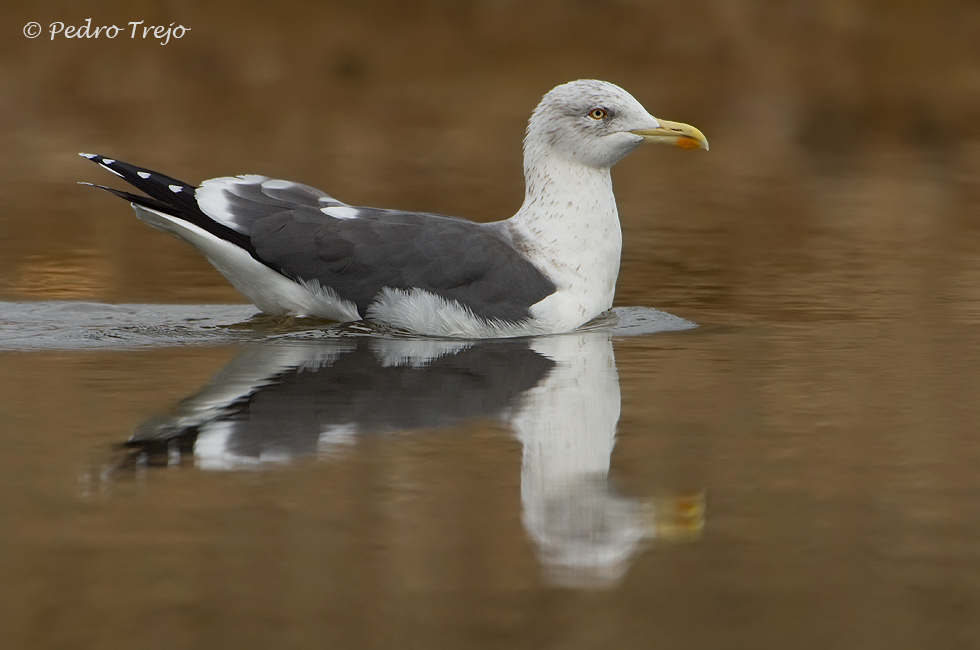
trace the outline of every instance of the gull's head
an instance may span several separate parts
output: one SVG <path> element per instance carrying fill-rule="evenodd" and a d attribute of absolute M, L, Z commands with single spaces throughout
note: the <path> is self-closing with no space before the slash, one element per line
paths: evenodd
<path fill-rule="evenodd" d="M 642 142 L 654 142 L 671 144 L 685 148 L 708 148 L 708 142 L 698 129 L 686 124 L 658 119 L 651 115 L 641 104 L 622 88 L 607 82 L 595 80 L 578 80 L 558 86 L 545 95 L 535 110 L 528 125 L 525 147 L 526 156 L 536 155 L 543 149 L 571 161 L 597 168 L 609 168 Z"/>

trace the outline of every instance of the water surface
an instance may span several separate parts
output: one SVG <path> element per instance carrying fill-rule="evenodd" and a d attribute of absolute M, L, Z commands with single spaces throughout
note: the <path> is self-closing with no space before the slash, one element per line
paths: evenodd
<path fill-rule="evenodd" d="M 3 648 L 880 648 L 980 648 L 980 307 L 980 85 L 980 19 L 976 2 L 814 2 L 563 3 L 463 2 L 300 3 L 292 14 L 275 5 L 102 2 L 96 7 L 59 3 L 4 8 L 10 34 L 0 45 L 0 145 L 0 635 Z M 660 309 L 699 326 L 651 333 L 649 320 L 608 323 L 568 336 L 489 342 L 420 341 L 374 330 L 259 317 L 198 255 L 138 222 L 122 202 L 75 182 L 116 182 L 75 152 L 97 151 L 193 182 L 228 174 L 261 173 L 316 185 L 347 202 L 494 219 L 513 215 L 522 200 L 520 144 L 527 115 L 549 87 L 583 76 L 607 79 L 627 88 L 656 115 L 697 125 L 711 141 L 710 153 L 643 147 L 613 169 L 625 243 L 616 303 L 620 316 Z M 193 28 L 178 42 L 25 39 L 18 34 L 25 22 L 84 21 L 143 20 Z"/>

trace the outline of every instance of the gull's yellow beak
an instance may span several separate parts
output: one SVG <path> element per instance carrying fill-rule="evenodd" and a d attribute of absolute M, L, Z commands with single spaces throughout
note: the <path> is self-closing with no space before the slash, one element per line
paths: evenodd
<path fill-rule="evenodd" d="M 671 144 L 687 149 L 703 148 L 708 151 L 709 147 L 708 142 L 704 135 L 696 128 L 687 124 L 657 119 L 661 126 L 653 129 L 640 129 L 629 131 L 640 136 L 648 142 Z"/>

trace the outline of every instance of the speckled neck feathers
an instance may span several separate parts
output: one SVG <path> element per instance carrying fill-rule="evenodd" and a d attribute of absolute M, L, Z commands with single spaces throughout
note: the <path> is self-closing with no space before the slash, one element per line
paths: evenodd
<path fill-rule="evenodd" d="M 529 256 L 559 288 L 565 298 L 563 306 L 585 316 L 601 313 L 612 306 L 621 257 L 622 236 L 609 168 L 632 150 L 640 140 L 635 138 L 604 137 L 613 134 L 609 126 L 589 117 L 591 111 L 598 109 L 611 116 L 633 111 L 647 117 L 646 111 L 626 92 L 609 83 L 586 80 L 559 86 L 546 95 L 535 110 L 529 123 L 524 144 L 525 200 L 519 211 L 509 222 L 510 230 Z"/>

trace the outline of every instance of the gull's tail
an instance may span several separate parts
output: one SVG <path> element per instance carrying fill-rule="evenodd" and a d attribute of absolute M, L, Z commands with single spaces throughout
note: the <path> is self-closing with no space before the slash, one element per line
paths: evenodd
<path fill-rule="evenodd" d="M 254 249 L 248 236 L 235 230 L 205 214 L 200 208 L 195 194 L 197 187 L 159 173 L 96 154 L 81 153 L 81 155 L 120 177 L 144 193 L 146 196 L 91 183 L 83 183 L 109 192 L 131 203 L 137 210 L 137 216 L 151 225 L 158 227 L 164 226 L 141 209 L 172 217 L 198 227 L 210 234 L 240 247 L 254 256 Z M 181 235 L 170 226 L 162 229 Z"/>

